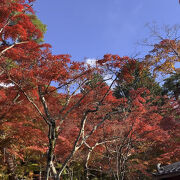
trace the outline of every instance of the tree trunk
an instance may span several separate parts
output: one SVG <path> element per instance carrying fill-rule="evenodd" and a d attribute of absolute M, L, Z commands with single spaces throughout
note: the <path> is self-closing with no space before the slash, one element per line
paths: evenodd
<path fill-rule="evenodd" d="M 49 144 L 47 156 L 47 160 L 46 175 L 46 180 L 48 180 L 50 175 L 50 173 L 53 167 L 54 155 L 55 146 L 56 140 L 56 131 L 55 124 L 53 121 L 50 126 L 49 124 L 49 134 L 48 136 L 49 140 Z M 56 179 L 57 174 L 54 172 L 53 171 L 54 179 Z"/>
<path fill-rule="evenodd" d="M 15 171 L 15 167 L 14 160 L 11 154 L 10 153 L 6 153 L 7 158 L 6 163 L 7 161 L 8 168 L 9 180 L 16 180 Z"/>

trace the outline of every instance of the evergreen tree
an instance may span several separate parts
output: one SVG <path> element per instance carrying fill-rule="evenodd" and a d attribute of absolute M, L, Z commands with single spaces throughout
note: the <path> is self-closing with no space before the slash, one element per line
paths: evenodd
<path fill-rule="evenodd" d="M 166 95 L 174 96 L 176 100 L 178 100 L 180 96 L 180 70 L 179 72 L 177 71 L 176 73 L 172 75 L 168 78 L 164 80 L 163 89 L 163 94 L 168 94 Z"/>
<path fill-rule="evenodd" d="M 129 98 L 130 92 L 132 90 L 136 90 L 139 88 L 147 88 L 153 96 L 157 96 L 161 95 L 162 91 L 162 89 L 159 84 L 155 80 L 148 69 L 143 67 L 143 65 L 141 62 L 135 61 L 135 63 L 134 64 L 128 63 L 123 67 L 119 75 L 119 77 L 117 81 L 117 84 L 114 90 L 114 94 L 117 98 L 121 98 L 124 97 Z M 124 75 L 124 70 L 129 71 L 129 73 L 131 69 L 131 75 L 132 75 L 131 79 L 125 78 Z M 134 68 L 131 67 L 134 66 Z M 133 68 L 133 72 L 132 70 Z"/>

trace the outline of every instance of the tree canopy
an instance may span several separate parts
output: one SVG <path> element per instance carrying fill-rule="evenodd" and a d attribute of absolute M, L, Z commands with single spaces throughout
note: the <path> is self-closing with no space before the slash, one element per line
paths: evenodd
<path fill-rule="evenodd" d="M 179 156 L 179 123 L 180 107 L 178 99 L 179 95 L 179 73 L 175 74 L 165 80 L 164 89 L 172 96 L 162 95 L 162 89 L 155 80 L 150 70 L 157 63 L 162 62 L 155 69 L 172 71 L 174 61 L 179 61 L 178 41 L 171 39 L 162 40 L 159 44 L 155 44 L 153 50 L 141 61 L 130 57 L 108 54 L 104 55 L 103 59 L 98 59 L 94 68 L 84 63 L 72 61 L 70 55 L 66 54 L 52 55 L 51 45 L 43 42 L 43 36 L 47 28 L 36 16 L 32 7 L 33 0 L 2 0 L 0 8 L 0 79 L 1 83 L 0 90 L 0 163 L 0 176 L 5 179 L 26 179 L 35 177 L 37 172 L 46 179 L 68 179 L 72 178 L 87 179 L 99 178 L 108 179 L 131 179 L 135 176 L 145 179 L 151 179 L 151 174 L 155 169 L 157 162 L 168 163 L 178 160 Z M 163 99 L 163 105 L 158 107 L 157 103 L 160 98 Z M 51 85 L 56 81 L 56 86 Z M 109 78 L 105 78 L 106 74 Z"/>

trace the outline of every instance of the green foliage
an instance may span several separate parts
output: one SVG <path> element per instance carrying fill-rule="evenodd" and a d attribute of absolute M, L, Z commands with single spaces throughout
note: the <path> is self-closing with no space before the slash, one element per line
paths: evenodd
<path fill-rule="evenodd" d="M 164 80 L 163 89 L 163 94 L 168 94 L 166 95 L 174 96 L 176 99 L 177 101 L 180 95 L 180 72 L 178 72 L 172 75 L 168 78 Z"/>
<path fill-rule="evenodd" d="M 33 24 L 44 34 L 45 34 L 47 30 L 47 26 L 42 23 L 40 19 L 37 19 L 39 18 L 35 15 L 29 15 Z M 40 43 L 44 41 L 43 38 L 40 38 L 35 40 L 37 41 L 35 42 Z"/>
<path fill-rule="evenodd" d="M 130 98 L 130 91 L 132 90 L 136 90 L 139 88 L 146 88 L 150 91 L 151 95 L 156 96 L 157 96 L 161 95 L 162 89 L 158 83 L 155 80 L 147 68 L 146 70 L 145 68 L 141 70 L 140 67 L 141 63 L 137 61 L 136 62 L 136 66 L 134 72 L 132 72 L 133 79 L 130 81 L 125 81 L 123 77 L 121 76 L 121 72 L 119 78 L 117 81 L 117 85 L 114 90 L 114 95 L 118 98 L 127 97 L 125 98 Z"/>

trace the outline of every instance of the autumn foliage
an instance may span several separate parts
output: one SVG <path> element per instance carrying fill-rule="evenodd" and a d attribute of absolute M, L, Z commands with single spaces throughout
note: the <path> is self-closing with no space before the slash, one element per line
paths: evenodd
<path fill-rule="evenodd" d="M 51 46 L 42 41 L 45 26 L 36 18 L 31 5 L 33 1 L 14 0 L 1 0 L 0 5 L 0 53 L 0 79 L 1 83 L 0 92 L 0 156 L 1 176 L 15 178 L 28 177 L 31 171 L 43 171 L 47 180 L 50 176 L 55 179 L 71 177 L 71 170 L 75 176 L 88 179 L 93 172 L 96 177 L 103 176 L 103 178 L 131 178 L 135 175 L 150 177 L 153 170 L 159 161 L 166 163 L 178 160 L 179 148 L 179 102 L 176 98 L 154 94 L 147 88 L 155 84 L 144 87 L 141 82 L 136 89 L 133 85 L 137 77 L 144 78 L 143 72 L 148 70 L 147 63 L 126 56 L 122 57 L 116 55 L 106 54 L 102 59 L 98 60 L 95 67 L 89 66 L 85 63 L 71 61 L 70 55 L 65 54 L 55 55 L 51 54 Z M 170 57 L 167 55 L 173 51 L 169 46 L 176 48 L 176 41 L 165 40 L 156 45 L 151 55 L 146 56 L 145 60 L 157 56 L 156 64 L 164 57 L 168 60 L 161 68 L 167 66 L 170 60 L 169 72 L 173 63 L 179 57 L 175 55 Z M 122 90 L 128 87 L 128 96 L 116 96 L 114 91 L 116 85 Z M 104 78 L 108 74 L 109 79 Z M 135 75 L 138 69 L 138 76 Z"/>

